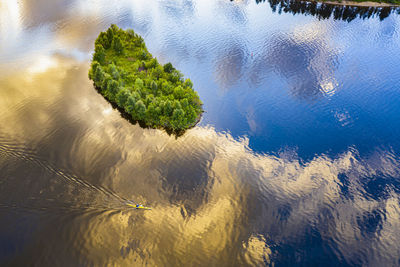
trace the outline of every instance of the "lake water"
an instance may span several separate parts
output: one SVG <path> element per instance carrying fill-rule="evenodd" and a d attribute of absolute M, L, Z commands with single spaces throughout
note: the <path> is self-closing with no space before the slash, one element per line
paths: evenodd
<path fill-rule="evenodd" d="M 1 0 L 0 5 L 0 264 L 18 266 L 302 266 L 400 266 L 400 18 L 399 10 L 342 8 L 276 1 L 180 0 L 79 1 L 67 0 Z M 141 128 L 125 120 L 94 88 L 87 75 L 95 38 L 112 23 L 124 28 L 132 28 L 144 38 L 150 52 L 162 63 L 170 62 L 192 81 L 204 104 L 205 113 L 199 125 L 177 138 L 159 130 Z M 152 211 L 130 210 L 126 201 L 152 206 Z"/>

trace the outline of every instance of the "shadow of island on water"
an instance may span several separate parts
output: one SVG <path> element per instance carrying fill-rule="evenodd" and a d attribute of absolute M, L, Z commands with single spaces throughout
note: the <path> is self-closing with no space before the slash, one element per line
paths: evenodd
<path fill-rule="evenodd" d="M 340 4 L 334 5 L 336 4 L 329 3 L 310 1 L 288 0 L 268 0 L 273 12 L 282 13 L 282 12 L 286 13 L 310 15 L 315 16 L 319 19 L 328 19 L 332 17 L 335 20 L 341 20 L 349 22 L 357 18 L 366 19 L 377 17 L 381 20 L 383 20 L 393 13 L 400 14 L 400 7 L 394 6 L 384 6 L 386 7 L 378 6 L 357 6 Z M 256 4 L 267 2 L 264 0 L 256 0 Z"/>

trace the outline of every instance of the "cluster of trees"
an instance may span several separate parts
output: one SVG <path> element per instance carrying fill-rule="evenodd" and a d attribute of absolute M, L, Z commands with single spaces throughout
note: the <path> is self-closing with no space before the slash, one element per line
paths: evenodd
<path fill-rule="evenodd" d="M 123 109 L 132 116 L 133 120 L 141 121 L 151 127 L 162 127 L 169 130 L 182 131 L 195 125 L 202 114 L 202 104 L 197 93 L 193 89 L 193 83 L 188 79 L 184 80 L 182 74 L 169 63 L 162 66 L 148 51 L 142 38 L 131 30 L 125 31 L 112 24 L 106 32 L 101 32 L 95 42 L 95 51 L 88 77 L 93 80 L 95 85 L 103 96 Z"/>
<path fill-rule="evenodd" d="M 273 12 L 311 15 L 315 16 L 319 19 L 328 19 L 332 17 L 336 20 L 343 20 L 349 22 L 357 18 L 366 19 L 373 17 L 379 17 L 380 20 L 383 20 L 391 14 L 396 12 L 400 14 L 400 7 L 389 7 L 358 6 L 344 5 L 337 5 L 330 3 L 324 3 L 324 0 L 313 1 L 285 0 L 268 0 Z M 382 2 L 400 5 L 400 0 L 382 0 Z M 261 3 L 267 0 L 256 0 L 256 3 Z M 341 3 L 342 0 L 333 0 L 333 2 Z M 371 0 L 356 0 L 356 2 L 362 2 Z M 381 2 L 377 0 L 372 0 L 376 2 Z"/>

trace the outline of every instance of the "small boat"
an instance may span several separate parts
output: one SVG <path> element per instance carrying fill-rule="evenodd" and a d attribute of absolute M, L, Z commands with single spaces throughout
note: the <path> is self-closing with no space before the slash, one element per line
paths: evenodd
<path fill-rule="evenodd" d="M 127 205 L 133 208 L 138 209 L 151 210 L 151 208 L 149 207 L 144 206 L 140 204 L 133 204 L 127 203 Z"/>

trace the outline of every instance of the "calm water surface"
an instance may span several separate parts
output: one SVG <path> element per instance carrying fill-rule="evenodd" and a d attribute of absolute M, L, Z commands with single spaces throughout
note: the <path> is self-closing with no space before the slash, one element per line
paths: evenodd
<path fill-rule="evenodd" d="M 22 1 L 2 0 L 0 4 L 0 264 L 18 266 L 284 266 L 400 266 L 400 14 L 392 12 L 341 16 L 336 10 L 332 16 L 321 15 L 313 9 L 308 12 L 287 12 L 270 2 L 214 0 L 106 1 L 26 0 Z M 126 121 L 93 87 L 87 76 L 94 41 L 100 31 L 107 29 L 111 23 L 134 30 L 143 36 L 150 52 L 163 63 L 170 62 L 192 80 L 204 104 L 205 113 L 199 125 L 177 138 L 159 130 L 143 129 Z M 153 211 L 130 210 L 125 204 L 129 200 L 151 206 Z"/>

